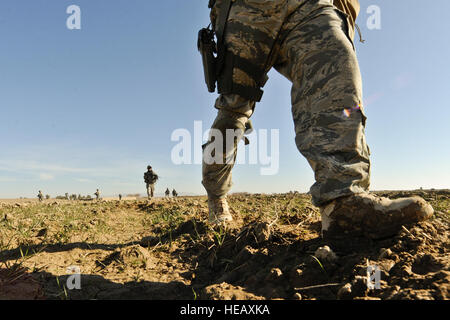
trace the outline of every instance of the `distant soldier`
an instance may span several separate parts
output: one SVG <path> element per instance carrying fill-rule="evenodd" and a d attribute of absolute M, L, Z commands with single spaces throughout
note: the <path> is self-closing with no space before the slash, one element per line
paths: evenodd
<path fill-rule="evenodd" d="M 66 200 L 69 200 L 69 194 L 67 193 L 65 193 L 65 196 Z"/>
<path fill-rule="evenodd" d="M 152 167 L 150 166 L 147 167 L 147 172 L 144 173 L 144 180 L 146 184 L 148 199 L 152 198 L 154 195 L 154 186 L 158 179 L 159 178 L 157 174 L 153 172 Z"/>
<path fill-rule="evenodd" d="M 173 197 L 177 197 L 178 195 L 175 189 L 173 189 L 172 193 Z"/>
<path fill-rule="evenodd" d="M 96 200 L 99 200 L 100 198 L 100 193 L 99 189 L 96 189 L 96 192 L 93 194 L 96 196 Z"/>
<path fill-rule="evenodd" d="M 44 194 L 43 196 L 42 191 L 39 191 L 38 195 L 37 196 L 39 200 L 39 202 L 42 202 L 44 197 Z"/>
<path fill-rule="evenodd" d="M 168 197 L 170 197 L 170 191 L 168 187 L 165 192 L 165 196 Z"/>
<path fill-rule="evenodd" d="M 119 194 L 119 201 L 123 200 L 122 199 L 122 194 Z"/>

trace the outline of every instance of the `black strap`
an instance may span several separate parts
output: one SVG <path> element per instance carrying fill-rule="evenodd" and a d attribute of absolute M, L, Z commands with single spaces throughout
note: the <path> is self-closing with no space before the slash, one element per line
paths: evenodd
<path fill-rule="evenodd" d="M 239 95 L 243 97 L 256 102 L 260 102 L 262 98 L 263 94 L 263 92 L 261 89 L 254 87 L 245 86 L 234 83 L 233 84 L 232 93 L 234 93 Z"/>
<path fill-rule="evenodd" d="M 262 67 L 259 67 L 247 59 L 238 56 L 234 56 L 233 63 L 234 61 L 234 67 L 236 67 L 240 69 L 246 73 L 255 81 L 258 86 L 261 86 L 261 84 L 263 77 L 265 73 Z"/>
<path fill-rule="evenodd" d="M 215 28 L 216 36 L 217 34 L 218 44 L 223 44 L 224 37 L 224 33 L 227 22 L 231 8 L 232 0 L 223 0 L 221 3 L 221 8 L 219 8 L 219 14 Z"/>
<path fill-rule="evenodd" d="M 253 101 L 259 102 L 262 98 L 263 92 L 259 87 L 263 86 L 263 78 L 265 74 L 263 69 L 250 62 L 249 60 L 233 55 L 232 57 L 228 56 L 228 58 L 233 60 L 231 71 L 235 66 L 248 74 L 256 83 L 257 87 L 250 87 L 237 84 L 232 82 L 232 70 L 230 76 L 230 84 L 232 88 L 229 87 L 224 89 L 231 92 L 242 96 Z M 219 9 L 219 15 L 216 22 L 215 29 L 217 40 L 218 56 L 216 70 L 218 76 L 221 74 L 227 54 L 224 41 L 224 34 L 232 4 L 234 0 L 223 0 Z M 214 5 L 215 3 L 210 1 L 210 5 Z"/>
<path fill-rule="evenodd" d="M 225 61 L 225 56 L 226 50 L 224 40 L 224 35 L 227 22 L 231 8 L 233 0 L 223 0 L 219 9 L 219 15 L 217 19 L 215 27 L 215 31 L 217 38 L 217 46 L 218 52 L 217 67 L 216 71 L 218 76 L 221 72 Z"/>

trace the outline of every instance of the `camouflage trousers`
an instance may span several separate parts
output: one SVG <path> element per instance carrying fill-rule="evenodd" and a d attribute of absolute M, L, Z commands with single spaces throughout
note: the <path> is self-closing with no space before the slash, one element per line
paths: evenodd
<path fill-rule="evenodd" d="M 369 149 L 366 143 L 364 128 L 366 119 L 362 104 L 362 80 L 352 38 L 354 32 L 347 20 L 348 16 L 336 8 L 330 0 L 236 0 L 232 6 L 224 38 L 227 50 L 249 61 L 263 69 L 266 73 L 273 67 L 292 82 L 291 101 L 296 136 L 295 141 L 299 150 L 308 161 L 315 174 L 315 182 L 311 189 L 313 203 L 317 206 L 321 206 L 334 199 L 368 190 L 370 177 Z M 219 114 L 211 127 L 220 130 L 241 128 L 253 114 L 255 107 L 255 102 L 233 93 L 219 95 L 215 105 Z M 223 198 L 232 187 L 231 183 L 233 163 L 208 164 L 203 161 L 203 184 L 210 198 Z M 243 85 L 255 85 L 254 81 L 241 70 L 231 65 L 225 65 L 224 69 L 233 68 L 233 81 Z M 236 155 L 236 145 L 232 152 Z"/>
<path fill-rule="evenodd" d="M 150 184 L 148 183 L 146 184 L 147 194 L 148 198 L 153 198 L 154 196 L 154 192 L 155 188 L 154 184 Z"/>

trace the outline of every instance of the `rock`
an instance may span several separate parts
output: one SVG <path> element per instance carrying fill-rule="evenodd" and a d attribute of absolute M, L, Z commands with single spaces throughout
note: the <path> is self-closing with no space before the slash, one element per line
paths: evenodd
<path fill-rule="evenodd" d="M 226 283 L 217 284 L 211 285 L 205 288 L 203 294 L 207 299 L 216 300 L 264 300 L 264 297 L 255 295 L 251 293 L 246 292 L 244 288 Z"/>
<path fill-rule="evenodd" d="M 391 257 L 393 253 L 392 250 L 384 248 L 382 248 L 381 250 L 380 248 L 380 252 L 379 259 L 385 259 Z"/>
<path fill-rule="evenodd" d="M 305 287 L 311 285 L 311 282 L 309 277 L 307 273 L 305 275 L 302 269 L 297 268 L 293 268 L 289 273 L 289 285 L 294 288 L 300 288 Z"/>
<path fill-rule="evenodd" d="M 351 283 L 347 283 L 341 288 L 339 290 L 337 294 L 337 298 L 340 300 L 351 299 L 352 297 L 352 287 Z"/>
<path fill-rule="evenodd" d="M 354 296 L 356 296 L 360 297 L 365 296 L 368 290 L 367 281 L 367 277 L 361 276 L 355 276 L 355 278 L 352 282 L 352 291 L 354 294 Z"/>
<path fill-rule="evenodd" d="M 395 261 L 389 259 L 385 259 L 381 261 L 379 261 L 376 263 L 382 271 L 386 272 L 387 274 L 388 275 L 391 270 L 395 265 Z"/>
<path fill-rule="evenodd" d="M 317 259 L 324 261 L 333 262 L 337 260 L 337 256 L 336 255 L 329 246 L 325 246 L 317 249 L 314 254 Z"/>
<path fill-rule="evenodd" d="M 299 269 L 296 269 L 292 271 L 292 276 L 297 277 L 301 277 L 303 273 L 303 270 Z"/>
<path fill-rule="evenodd" d="M 254 234 L 258 243 L 262 243 L 267 241 L 270 239 L 271 233 L 270 228 L 268 223 L 258 223 L 254 228 Z"/>
<path fill-rule="evenodd" d="M 246 246 L 238 253 L 234 260 L 234 263 L 239 266 L 248 261 L 257 251 L 257 250 L 249 246 Z"/>
<path fill-rule="evenodd" d="M 270 271 L 270 272 L 265 279 L 267 281 L 276 281 L 280 279 L 283 275 L 282 271 L 278 268 L 272 268 Z"/>

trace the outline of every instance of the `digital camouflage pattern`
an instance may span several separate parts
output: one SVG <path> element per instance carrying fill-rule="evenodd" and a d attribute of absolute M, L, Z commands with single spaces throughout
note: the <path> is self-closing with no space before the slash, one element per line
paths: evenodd
<path fill-rule="evenodd" d="M 353 31 L 354 20 L 351 12 L 345 13 L 341 9 L 353 8 L 356 16 L 359 6 L 357 1 L 339 1 L 339 8 L 329 0 L 235 0 L 232 5 L 225 33 L 225 45 L 228 51 L 250 61 L 267 72 L 273 67 L 292 82 L 292 111 L 296 135 L 296 144 L 301 153 L 306 157 L 314 171 L 316 182 L 311 189 L 313 203 L 317 206 L 323 205 L 339 197 L 367 191 L 369 186 L 370 170 L 369 149 L 366 143 L 364 130 L 366 119 L 362 104 L 362 82 L 353 42 Z M 242 128 L 254 112 L 255 102 L 234 94 L 221 94 L 217 100 L 215 105 L 218 110 L 218 115 L 212 127 L 221 130 Z M 231 171 L 234 164 L 208 164 L 203 162 L 203 183 L 210 198 L 224 198 L 231 187 Z M 226 64 L 224 70 L 233 70 L 233 82 L 249 86 L 255 86 L 255 81 L 242 70 Z M 211 15 L 213 22 L 220 7 L 221 1 L 217 1 Z M 204 157 L 208 155 L 205 148 Z M 236 147 L 232 152 L 236 155 Z"/>

